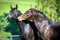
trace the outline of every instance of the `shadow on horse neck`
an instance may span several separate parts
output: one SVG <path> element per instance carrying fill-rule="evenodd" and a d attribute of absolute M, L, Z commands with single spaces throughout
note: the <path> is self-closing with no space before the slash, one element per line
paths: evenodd
<path fill-rule="evenodd" d="M 53 22 L 48 18 L 41 12 L 35 9 L 32 8 L 27 11 L 26 12 L 26 13 L 18 17 L 19 22 L 20 21 L 25 20 L 34 21 L 35 25 L 38 30 L 40 35 L 43 40 L 60 40 L 60 33 L 59 35 L 60 31 L 57 30 L 60 30 L 60 26 L 60 22 L 58 23 Z M 59 24 L 59 25 L 56 26 L 56 24 Z"/>

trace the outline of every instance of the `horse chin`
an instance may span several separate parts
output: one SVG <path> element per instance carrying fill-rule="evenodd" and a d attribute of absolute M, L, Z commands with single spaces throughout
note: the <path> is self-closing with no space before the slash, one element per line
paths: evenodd
<path fill-rule="evenodd" d="M 18 18 L 18 21 L 23 21 L 23 19 Z"/>
<path fill-rule="evenodd" d="M 18 21 L 23 21 L 23 19 L 19 17 L 18 18 L 17 17 Z"/>

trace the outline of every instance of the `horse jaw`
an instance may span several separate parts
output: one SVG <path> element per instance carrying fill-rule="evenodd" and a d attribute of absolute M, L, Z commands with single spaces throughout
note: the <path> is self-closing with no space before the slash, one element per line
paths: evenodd
<path fill-rule="evenodd" d="M 22 21 L 23 20 L 19 17 L 18 16 L 18 21 Z"/>
<path fill-rule="evenodd" d="M 18 19 L 18 21 L 23 21 L 25 19 L 20 16 L 16 19 Z"/>

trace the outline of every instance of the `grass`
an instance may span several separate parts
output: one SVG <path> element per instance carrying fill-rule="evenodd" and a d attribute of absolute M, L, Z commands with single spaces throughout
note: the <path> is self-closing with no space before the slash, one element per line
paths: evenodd
<path fill-rule="evenodd" d="M 35 5 L 36 4 L 28 4 L 29 3 L 25 4 L 21 4 L 17 2 L 17 3 L 12 3 L 4 2 L 0 2 L 0 16 L 4 14 L 5 13 L 9 13 L 10 9 L 10 5 L 12 5 L 12 7 L 15 7 L 16 4 L 18 5 L 18 10 L 19 10 L 23 13 L 31 7 L 31 5 L 32 5 L 33 9 Z"/>

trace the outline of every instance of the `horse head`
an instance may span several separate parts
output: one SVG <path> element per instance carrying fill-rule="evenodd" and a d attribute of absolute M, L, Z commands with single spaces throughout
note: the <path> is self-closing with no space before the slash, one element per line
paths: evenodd
<path fill-rule="evenodd" d="M 9 19 L 10 18 L 16 19 L 19 15 L 23 14 L 18 10 L 18 6 L 17 3 L 15 8 L 13 8 L 10 4 L 10 11 L 8 17 L 9 15 Z"/>
<path fill-rule="evenodd" d="M 30 20 L 35 20 L 33 19 L 38 20 L 38 17 L 40 21 L 41 19 L 41 21 L 46 18 L 47 18 L 42 12 L 38 11 L 35 9 L 32 8 L 28 10 L 25 12 L 26 13 L 18 17 L 19 22 L 20 21 L 29 19 Z"/>

